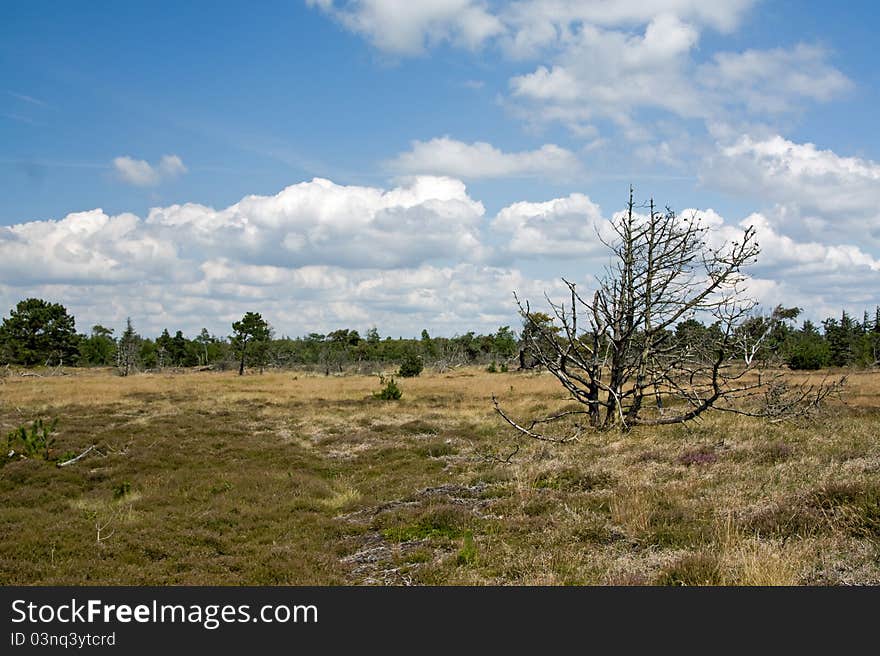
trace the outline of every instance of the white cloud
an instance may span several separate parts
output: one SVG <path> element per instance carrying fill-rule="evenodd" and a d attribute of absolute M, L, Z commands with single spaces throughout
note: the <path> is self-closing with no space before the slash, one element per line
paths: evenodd
<path fill-rule="evenodd" d="M 707 2 L 700 0 L 524 0 L 508 3 L 490 3 L 473 0 L 355 0 L 349 1 L 309 0 L 310 4 L 336 17 L 351 30 L 368 38 L 378 49 L 397 54 L 420 54 L 427 47 L 442 43 L 472 48 L 489 43 L 506 58 L 533 65 L 509 78 L 510 97 L 502 102 L 511 112 L 534 128 L 559 122 L 576 137 L 593 141 L 596 121 L 610 122 L 627 140 L 655 141 L 654 128 L 646 120 L 646 114 L 659 110 L 679 122 L 698 119 L 714 122 L 757 116 L 764 118 L 802 110 L 805 102 L 827 102 L 852 89 L 852 82 L 829 62 L 831 53 L 819 46 L 803 43 L 763 50 L 751 49 L 740 52 L 702 52 L 699 46 L 704 30 L 732 32 L 757 2 L 750 0 Z"/>
<path fill-rule="evenodd" d="M 694 24 L 724 31 L 734 29 L 755 0 L 730 0 L 710 3 L 699 0 L 531 0 L 494 5 L 480 0 L 422 0 L 415 2 L 404 0 L 306 0 L 308 4 L 334 17 L 350 30 L 366 37 L 377 48 L 391 53 L 407 55 L 420 54 L 426 47 L 446 42 L 473 49 L 492 39 L 500 40 L 505 51 L 516 57 L 535 56 L 543 50 L 555 48 L 583 24 L 605 27 L 630 27 L 647 23 L 660 16 L 673 15 Z"/>
<path fill-rule="evenodd" d="M 144 230 L 141 220 L 131 213 L 109 217 L 100 208 L 92 211 L 73 213 L 58 221 L 36 221 L 0 228 L 0 279 L 17 284 L 40 282 L 110 283 L 148 279 L 165 279 L 179 272 L 174 244 Z"/>
<path fill-rule="evenodd" d="M 746 227 L 751 226 L 755 228 L 757 241 L 760 246 L 760 255 L 752 270 L 756 275 L 768 274 L 774 276 L 784 272 L 784 279 L 801 278 L 807 283 L 815 279 L 815 287 L 821 287 L 823 279 L 828 279 L 840 274 L 880 273 L 880 261 L 859 246 L 852 244 L 827 244 L 815 241 L 800 241 L 780 232 L 771 217 L 761 213 L 753 213 L 735 224 L 728 223 L 713 210 L 700 210 L 689 209 L 682 211 L 681 216 L 697 215 L 703 220 L 703 224 L 712 227 L 707 238 L 716 248 L 726 242 L 737 241 Z"/>
<path fill-rule="evenodd" d="M 849 79 L 827 62 L 828 53 L 824 48 L 806 44 L 799 44 L 790 49 L 749 50 L 739 53 L 723 52 L 715 55 L 711 63 L 702 66 L 699 74 L 701 83 L 705 88 L 718 91 L 722 96 L 718 101 L 727 104 L 743 104 L 747 110 L 755 114 L 787 112 L 797 109 L 797 102 L 804 100 L 828 101 L 850 90 L 853 85 Z M 738 89 L 738 94 L 730 95 L 730 89 Z"/>
<path fill-rule="evenodd" d="M 674 118 L 716 121 L 735 116 L 768 116 L 801 110 L 805 101 L 826 102 L 852 89 L 852 82 L 828 62 L 829 54 L 825 49 L 801 43 L 789 49 L 754 50 L 716 53 L 711 62 L 699 65 L 697 57 L 700 29 L 672 14 L 659 14 L 646 23 L 643 32 L 608 28 L 585 23 L 567 35 L 551 63 L 538 65 L 532 72 L 512 77 L 509 82 L 513 98 L 525 103 L 525 111 L 548 122 L 559 121 L 576 135 L 581 126 L 599 118 L 615 123 L 627 138 L 648 139 L 651 132 L 635 129 L 641 110 L 662 110 Z"/>
<path fill-rule="evenodd" d="M 880 164 L 871 160 L 841 156 L 830 150 L 823 150 L 810 143 L 798 144 L 777 135 L 759 139 L 746 135 L 728 145 L 720 145 L 703 173 L 704 181 L 735 193 L 749 193 L 778 205 L 771 215 L 772 222 L 790 232 L 837 243 L 846 242 L 880 244 Z"/>
<path fill-rule="evenodd" d="M 138 186 L 155 186 L 164 180 L 172 179 L 186 173 L 187 169 L 178 155 L 164 155 L 156 165 L 152 165 L 144 160 L 139 160 L 126 156 L 117 157 L 113 161 L 114 169 L 122 181 Z"/>
<path fill-rule="evenodd" d="M 730 0 L 726 2 L 707 2 L 699 0 L 530 0 L 512 3 L 502 13 L 503 20 L 508 29 L 503 39 L 505 50 L 516 57 L 534 57 L 546 49 L 552 49 L 564 44 L 577 33 L 581 25 L 627 29 L 649 23 L 660 16 L 674 16 L 695 26 L 703 26 L 726 32 L 734 29 L 754 3 L 754 0 Z"/>
<path fill-rule="evenodd" d="M 563 258 L 583 257 L 600 253 L 603 247 L 599 238 L 601 229 L 603 236 L 608 224 L 602 217 L 601 209 L 585 195 L 576 193 L 564 198 L 559 198 L 544 202 L 517 202 L 501 210 L 491 224 L 495 231 L 508 237 L 506 251 L 516 256 L 534 258 L 540 257 Z"/>
<path fill-rule="evenodd" d="M 422 53 L 425 47 L 446 42 L 472 49 L 479 47 L 488 39 L 502 32 L 503 27 L 498 17 L 489 12 L 485 3 L 473 0 L 362 0 L 338 3 L 331 0 L 307 0 L 308 5 L 315 6 L 333 16 L 350 30 L 364 36 L 380 49 L 393 54 L 412 55 Z"/>
<path fill-rule="evenodd" d="M 407 185 L 386 191 L 375 187 L 341 186 L 320 178 L 288 187 L 275 196 L 249 196 L 222 211 L 191 204 L 152 209 L 146 220 L 147 225 L 162 233 L 188 233 L 189 238 L 182 247 L 250 262 L 283 266 L 330 263 L 353 267 L 364 266 L 392 267 L 407 266 L 430 259 L 451 257 L 478 260 L 484 255 L 479 236 L 479 226 L 484 210 L 482 204 L 469 198 L 464 183 L 450 178 L 423 176 L 410 179 Z"/>
<path fill-rule="evenodd" d="M 366 187 L 336 185 L 327 180 L 317 179 L 288 187 L 275 196 L 249 196 L 222 211 L 194 203 L 152 209 L 145 221 L 132 214 L 109 216 L 100 209 L 71 214 L 58 221 L 37 221 L 0 228 L 0 274 L 5 280 L 53 283 L 71 281 L 102 283 L 178 276 L 188 279 L 201 278 L 200 264 L 220 259 L 241 264 L 296 268 L 317 264 L 339 266 L 344 268 L 417 266 L 426 261 L 479 261 L 486 255 L 479 233 L 484 208 L 469 197 L 462 182 L 446 178 L 418 177 L 405 186 L 388 190 Z"/>
<path fill-rule="evenodd" d="M 663 109 L 676 115 L 688 118 L 704 116 L 707 112 L 689 74 L 691 64 L 690 53 L 697 45 L 699 34 L 695 28 L 674 16 L 664 14 L 652 19 L 642 34 L 601 28 L 586 23 L 566 41 L 564 49 L 551 67 L 539 66 L 531 73 L 511 78 L 510 85 L 513 96 L 525 102 L 550 120 L 558 117 L 575 135 L 585 123 L 597 118 L 607 119 L 626 129 L 631 123 L 636 110 L 646 107 Z"/>
<path fill-rule="evenodd" d="M 161 159 L 158 166 L 158 171 L 162 177 L 172 177 L 180 175 L 187 172 L 187 169 L 184 165 L 180 157 L 176 155 L 164 155 Z"/>
<path fill-rule="evenodd" d="M 570 178 L 581 172 L 581 165 L 578 159 L 572 152 L 553 144 L 547 144 L 536 150 L 506 153 L 485 142 L 477 142 L 469 144 L 443 136 L 426 142 L 413 140 L 411 150 L 400 154 L 387 164 L 392 170 L 402 173 L 429 173 L 447 175 L 466 179 L 520 177 L 541 177 Z"/>
<path fill-rule="evenodd" d="M 0 228 L 0 307 L 12 308 L 21 298 L 36 296 L 64 303 L 77 318 L 80 331 L 97 322 L 119 328 L 130 315 L 140 331 L 153 336 L 166 327 L 194 334 L 203 326 L 222 335 L 246 311 L 261 311 L 279 332 L 294 335 L 343 327 L 365 329 L 374 324 L 397 335 L 416 335 L 423 329 L 448 335 L 469 330 L 494 330 L 498 325 L 518 323 L 512 292 L 539 303 L 545 291 L 560 299 L 560 274 L 574 279 L 586 289 L 607 258 L 596 231 L 608 240 L 608 225 L 599 206 L 581 193 L 542 202 L 517 202 L 506 207 L 487 223 L 482 204 L 470 197 L 463 183 L 449 178 L 419 177 L 392 189 L 339 185 L 320 179 L 293 185 L 274 196 L 249 196 L 221 211 L 193 203 L 153 209 L 145 220 L 132 214 L 109 215 L 99 209 L 70 214 L 60 220 L 31 222 Z M 771 214 L 761 213 L 733 223 L 709 209 L 702 212 L 713 240 L 735 239 L 746 224 L 756 225 L 762 252 L 750 286 L 765 304 L 799 304 L 814 318 L 838 312 L 843 303 L 853 312 L 880 302 L 880 260 L 858 240 L 834 244 L 790 235 Z M 487 243 L 499 244 L 491 254 Z"/>
<path fill-rule="evenodd" d="M 880 261 L 856 244 L 829 245 L 815 241 L 800 241 L 780 232 L 771 218 L 756 212 L 734 225 L 726 224 L 716 227 L 711 233 L 714 243 L 736 240 L 746 226 L 754 226 L 761 251 L 757 263 L 747 269 L 751 278 L 748 285 L 750 292 L 766 307 L 781 305 L 802 307 L 806 317 L 815 320 L 838 315 L 842 308 L 856 314 L 880 304 Z"/>
<path fill-rule="evenodd" d="M 780 230 L 777 221 L 762 213 L 754 213 L 739 221 L 729 221 L 712 209 L 683 209 L 678 215 L 684 217 L 697 216 L 708 230 L 707 239 L 712 247 L 719 247 L 740 239 L 746 226 L 754 226 L 760 249 L 758 261 L 746 269 L 749 290 L 763 305 L 771 307 L 778 304 L 797 305 L 805 309 L 806 316 L 816 319 L 839 313 L 842 306 L 855 313 L 880 303 L 880 258 L 869 252 L 856 237 L 848 243 L 831 244 L 791 236 Z M 540 203 L 526 202 L 515 203 L 501 210 L 492 222 L 493 231 L 506 239 L 503 254 L 514 259 L 527 259 L 549 266 L 556 272 L 570 274 L 574 266 L 588 286 L 590 274 L 600 273 L 607 260 L 607 251 L 601 241 L 612 242 L 615 238 L 600 207 L 583 194 L 573 194 L 567 197 Z"/>
<path fill-rule="evenodd" d="M 556 101 L 574 101 L 580 97 L 581 93 L 576 77 L 562 66 L 555 66 L 551 69 L 541 65 L 533 73 L 512 78 L 510 82 L 514 95 L 525 96 L 535 100 Z"/>
<path fill-rule="evenodd" d="M 0 303 L 10 306 L 28 295 L 59 299 L 76 314 L 81 331 L 96 322 L 118 326 L 128 314 L 147 335 L 173 325 L 192 332 L 205 325 L 216 331 L 228 330 L 228 323 L 247 310 L 263 311 L 279 329 L 296 334 L 357 323 L 363 329 L 374 323 L 417 334 L 424 326 L 451 331 L 484 323 L 487 330 L 499 315 L 515 316 L 506 280 L 526 285 L 509 270 L 480 264 L 488 251 L 479 235 L 484 207 L 469 197 L 462 182 L 447 178 L 419 177 L 393 189 L 336 185 L 322 178 L 290 186 L 274 196 L 249 196 L 221 211 L 194 203 L 153 209 L 145 220 L 131 214 L 110 216 L 101 210 L 70 214 L 60 220 L 31 222 L 0 228 Z M 498 301 L 480 296 L 483 289 L 498 291 Z"/>

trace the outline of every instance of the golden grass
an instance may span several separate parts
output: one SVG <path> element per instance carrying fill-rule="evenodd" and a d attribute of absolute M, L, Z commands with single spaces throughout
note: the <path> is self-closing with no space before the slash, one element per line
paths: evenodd
<path fill-rule="evenodd" d="M 466 369 L 399 380 L 404 397 L 395 403 L 374 400 L 378 377 L 313 375 L 299 372 L 142 374 L 121 379 L 108 370 L 70 371 L 70 376 L 7 377 L 0 382 L 0 431 L 4 433 L 37 417 L 59 417 L 56 453 L 77 453 L 94 443 L 100 452 L 62 469 L 38 459 L 13 459 L 0 468 L 0 584 L 614 584 L 771 585 L 880 583 L 880 373 L 851 373 L 846 399 L 814 424 L 767 424 L 741 416 L 712 414 L 691 425 L 590 434 L 564 447 L 527 441 L 509 465 L 490 457 L 509 453 L 518 438 L 491 410 L 494 393 L 512 416 L 526 418 L 567 405 L 561 389 L 552 376 Z M 819 381 L 821 374 L 792 376 Z"/>

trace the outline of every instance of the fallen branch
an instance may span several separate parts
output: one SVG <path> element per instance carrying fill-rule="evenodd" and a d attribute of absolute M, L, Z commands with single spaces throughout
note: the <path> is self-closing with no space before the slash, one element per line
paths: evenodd
<path fill-rule="evenodd" d="M 536 420 L 532 421 L 529 427 L 522 426 L 506 415 L 499 405 L 496 397 L 493 394 L 492 399 L 495 411 L 510 425 L 522 433 L 536 440 L 540 441 L 558 443 L 566 443 L 579 440 L 580 426 L 574 435 L 563 437 L 548 436 L 537 433 L 532 430 L 536 424 L 545 420 Z M 579 413 L 571 413 L 565 412 L 558 416 Z"/>
<path fill-rule="evenodd" d="M 97 447 L 93 444 L 87 448 L 87 449 L 77 456 L 64 462 L 58 463 L 57 464 L 58 467 L 63 467 L 77 462 L 83 458 L 89 453 Z"/>
<path fill-rule="evenodd" d="M 500 456 L 490 452 L 486 452 L 481 454 L 485 461 L 490 462 L 495 462 L 501 464 L 508 465 L 512 463 L 513 459 L 518 453 L 521 445 L 517 442 L 513 451 L 505 456 Z"/>

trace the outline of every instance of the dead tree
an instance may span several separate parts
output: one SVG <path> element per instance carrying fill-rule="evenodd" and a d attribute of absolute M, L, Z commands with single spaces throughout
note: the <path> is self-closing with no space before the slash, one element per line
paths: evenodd
<path fill-rule="evenodd" d="M 600 429 L 683 423 L 714 409 L 758 416 L 776 417 L 807 413 L 840 385 L 786 386 L 779 378 L 758 372 L 754 358 L 743 361 L 739 328 L 757 304 L 745 293 L 743 269 L 756 260 L 759 250 L 753 226 L 745 229 L 738 240 L 713 249 L 707 242 L 707 229 L 696 216 L 680 217 L 668 208 L 660 212 L 652 201 L 638 213 L 631 188 L 627 209 L 612 220 L 613 239 L 602 241 L 610 251 L 611 261 L 591 295 L 582 295 L 574 283 L 564 279 L 570 298 L 567 304 L 548 300 L 554 319 L 552 324 L 536 321 L 528 302 L 515 297 L 523 319 L 531 329 L 523 331 L 527 348 L 540 365 L 555 376 L 578 407 L 528 422 L 514 421 L 493 398 L 497 412 L 513 427 L 532 438 L 560 442 L 572 440 L 585 428 Z M 676 340 L 673 330 L 678 322 L 697 317 L 711 319 L 711 328 L 697 343 Z M 544 433 L 544 426 L 563 423 L 562 433 Z"/>

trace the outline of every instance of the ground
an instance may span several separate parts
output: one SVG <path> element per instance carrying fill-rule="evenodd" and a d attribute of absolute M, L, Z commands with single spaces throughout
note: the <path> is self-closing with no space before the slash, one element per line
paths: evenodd
<path fill-rule="evenodd" d="M 0 436 L 37 418 L 59 419 L 51 458 L 68 458 L 96 445 L 82 460 L 61 468 L 39 456 L 9 459 L 0 470 L 0 584 L 254 584 L 514 584 L 741 584 L 880 584 L 880 373 L 850 373 L 847 394 L 814 423 L 770 424 L 740 416 L 717 413 L 691 425 L 587 434 L 568 446 L 524 441 L 510 463 L 499 462 L 513 451 L 518 436 L 492 411 L 492 393 L 514 417 L 527 417 L 567 405 L 560 385 L 549 375 L 459 370 L 400 380 L 401 400 L 378 401 L 376 376 L 324 376 L 295 372 L 250 373 L 182 372 L 117 377 L 111 370 L 69 370 L 63 375 L 8 375 L 0 380 Z"/>

